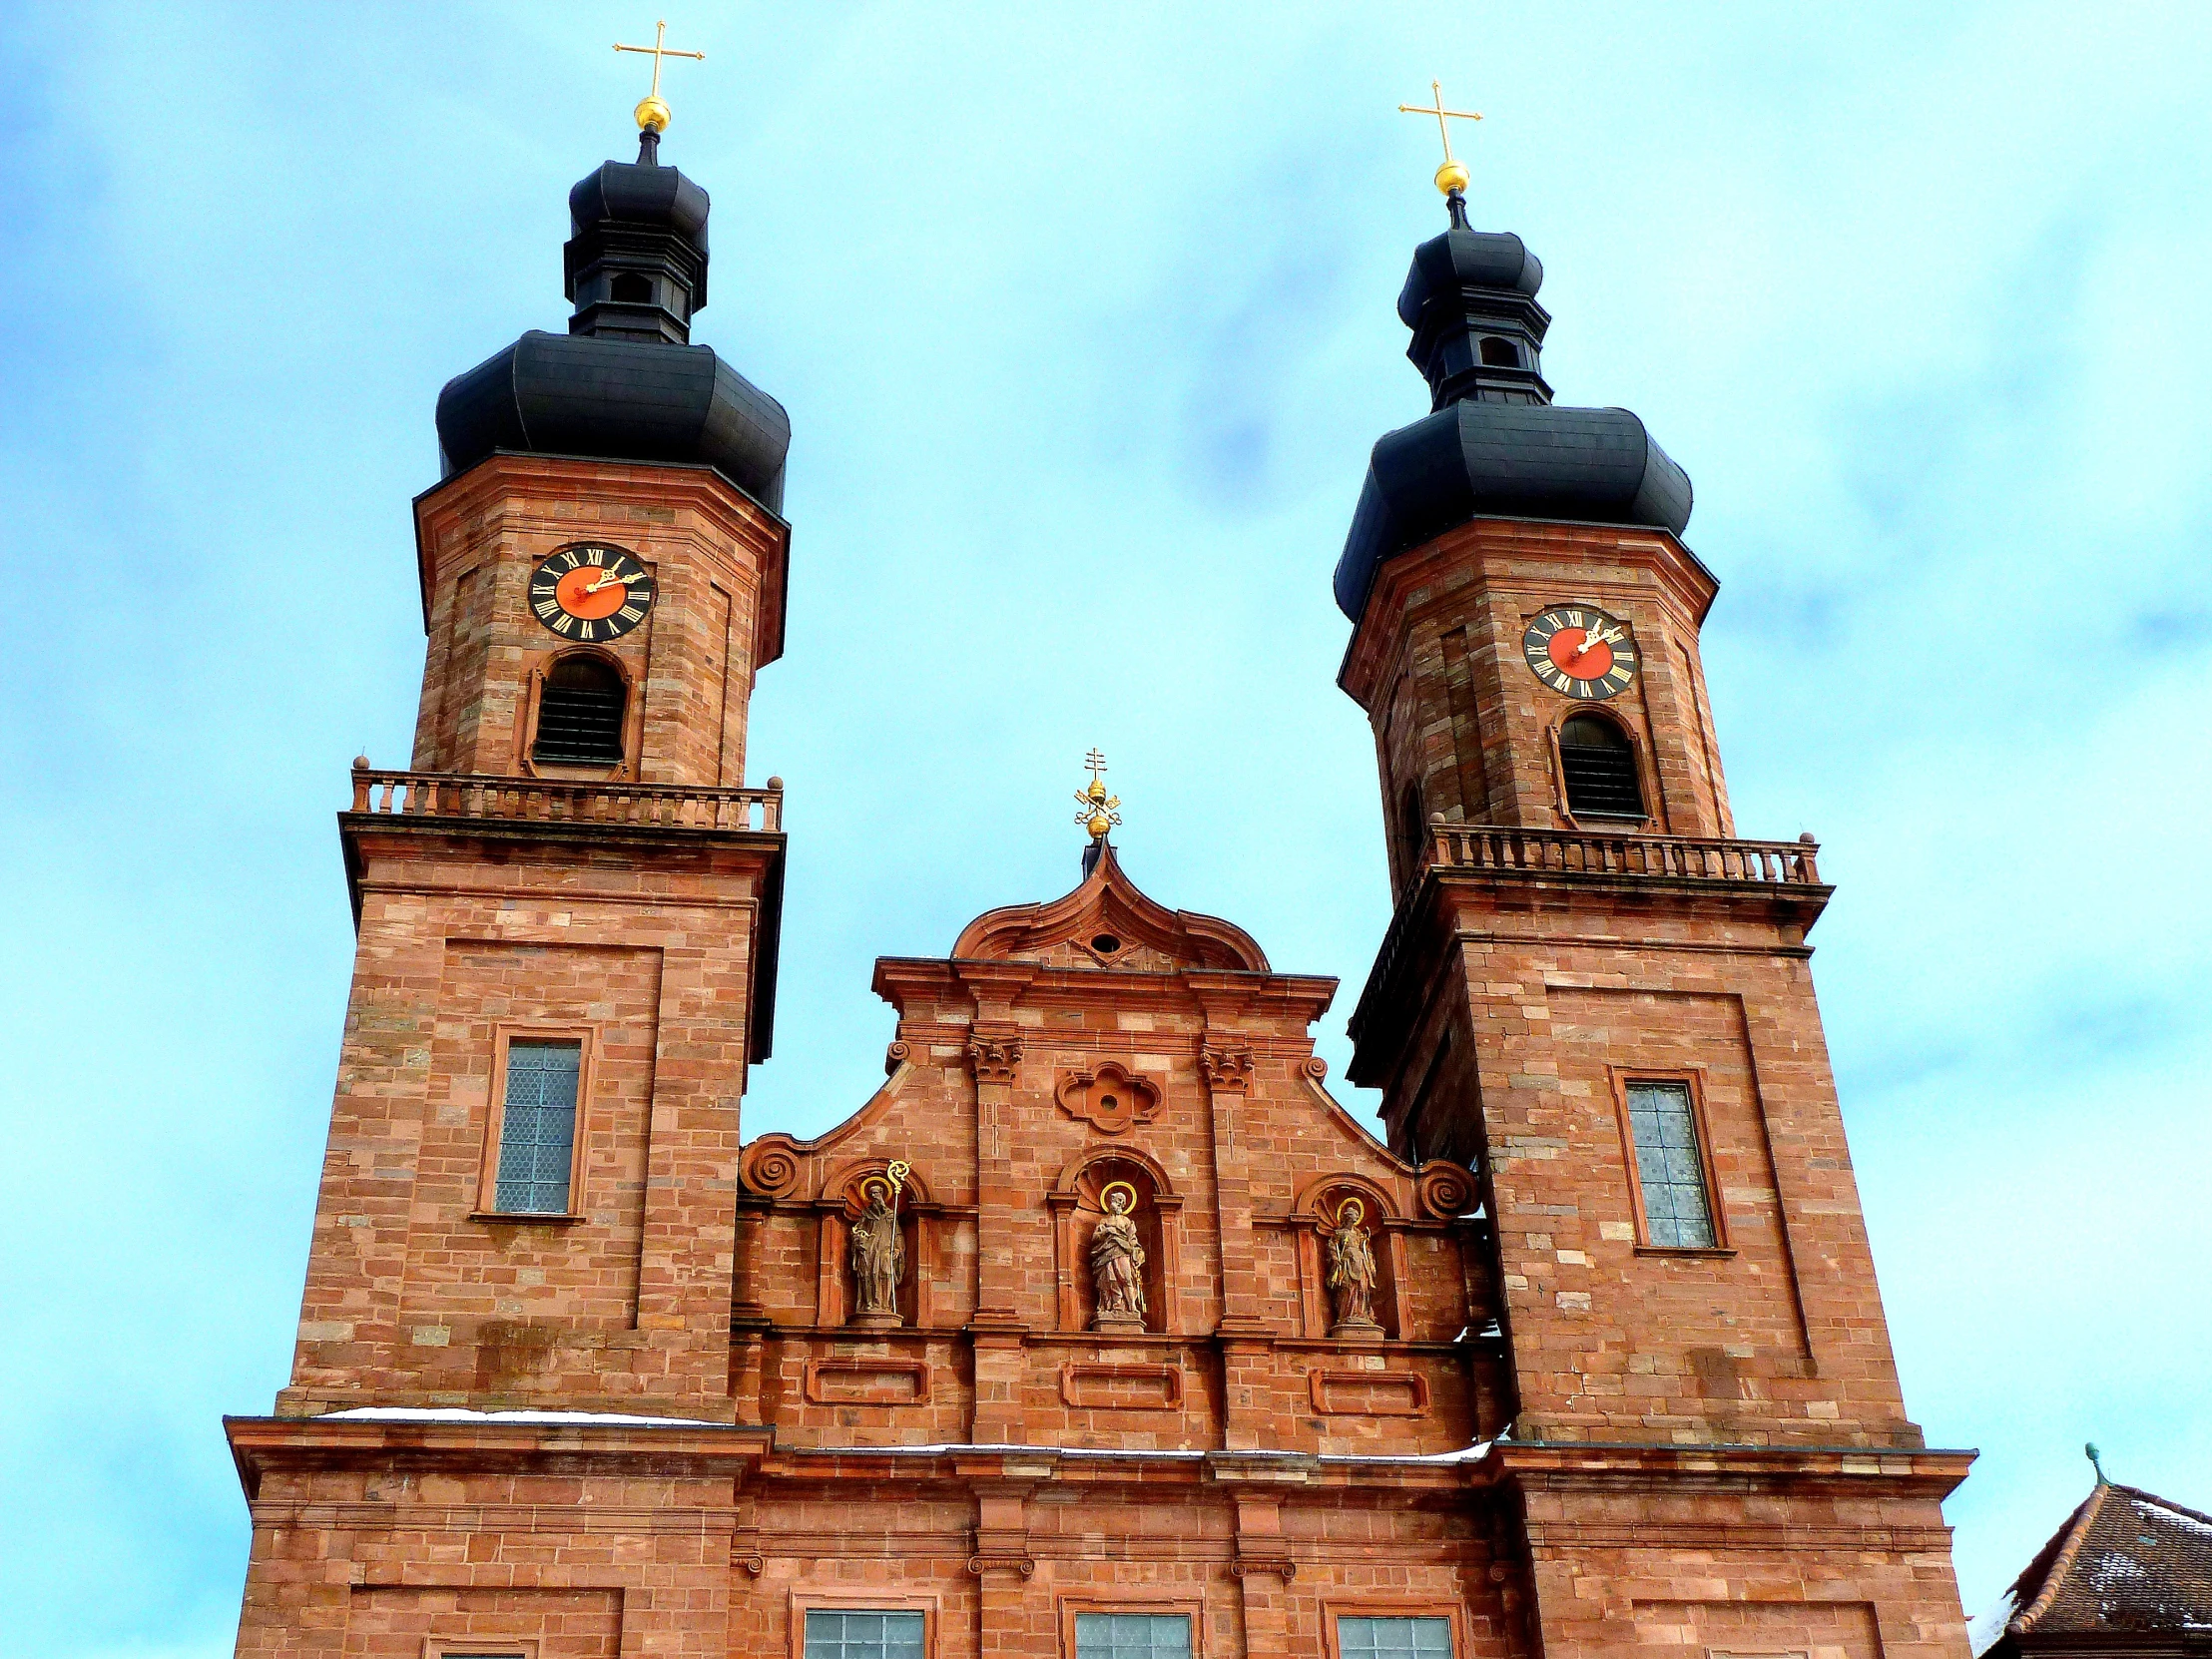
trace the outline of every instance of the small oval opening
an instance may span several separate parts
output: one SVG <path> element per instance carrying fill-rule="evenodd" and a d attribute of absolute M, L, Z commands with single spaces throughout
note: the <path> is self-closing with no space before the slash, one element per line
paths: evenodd
<path fill-rule="evenodd" d="M 1090 947 L 1099 954 L 1108 955 L 1118 952 L 1122 946 L 1118 937 L 1109 933 L 1102 933 L 1094 936 L 1090 943 Z"/>
<path fill-rule="evenodd" d="M 1100 1101 L 1101 1107 L 1108 1110 L 1114 1109 L 1118 1103 L 1114 1095 L 1104 1095 Z"/>

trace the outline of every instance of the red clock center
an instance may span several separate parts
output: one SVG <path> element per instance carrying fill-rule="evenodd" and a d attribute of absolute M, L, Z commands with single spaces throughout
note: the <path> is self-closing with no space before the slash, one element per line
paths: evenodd
<path fill-rule="evenodd" d="M 1601 643 L 1592 648 L 1584 646 L 1590 630 L 1560 629 L 1552 634 L 1547 644 L 1547 652 L 1553 664 L 1564 673 L 1583 680 L 1594 680 L 1606 674 L 1612 666 L 1613 655 L 1610 643 Z"/>
<path fill-rule="evenodd" d="M 613 579 L 604 567 L 583 565 L 564 574 L 557 584 L 555 598 L 563 610 L 580 620 L 597 620 L 613 615 L 628 599 L 628 584 Z M 593 591 L 593 583 L 605 582 Z"/>

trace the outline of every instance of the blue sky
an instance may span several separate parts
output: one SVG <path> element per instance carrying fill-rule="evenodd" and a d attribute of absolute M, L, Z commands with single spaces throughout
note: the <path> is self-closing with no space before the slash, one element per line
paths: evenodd
<path fill-rule="evenodd" d="M 1818 836 L 1840 893 L 1816 933 L 1816 970 L 1909 1402 L 1935 1443 L 1983 1450 L 1950 1514 L 1967 1608 L 1986 1603 L 2085 1489 L 2091 1436 L 2116 1476 L 2212 1507 L 2205 948 L 2212 794 L 2197 707 L 2212 639 L 2205 454 L 2212 435 L 2212 23 L 2194 6 L 1870 5 L 1839 12 L 1671 2 L 1646 6 L 713 6 L 669 21 L 708 61 L 671 69 L 668 156 L 714 193 L 714 289 L 697 331 L 792 411 L 790 643 L 754 701 L 752 767 L 790 782 L 791 877 L 775 1061 L 756 1073 L 745 1128 L 819 1131 L 864 1099 L 890 1020 L 865 987 L 877 953 L 941 954 L 971 914 L 1071 885 L 1082 752 L 1103 746 L 1125 804 L 1124 862 L 1155 896 L 1244 924 L 1281 966 L 1345 979 L 1322 1042 L 1341 1078 L 1344 1022 L 1388 916 L 1371 738 L 1334 680 L 1347 632 L 1328 585 L 1373 439 L 1426 409 L 1391 306 L 1411 247 L 1439 227 L 1431 130 L 1392 111 L 1429 83 L 1489 116 L 1464 142 L 1477 225 L 1519 231 L 1543 259 L 1560 400 L 1634 407 L 1698 485 L 1689 543 L 1724 581 L 1704 649 L 1742 832 Z M 566 186 L 606 156 L 628 156 L 644 10 L 544 3 L 419 9 L 18 4 L 0 15 L 0 511 L 19 610 L 0 669 L 0 1035 L 7 1158 L 0 1214 L 0 1650 L 156 1659 L 229 1653 L 248 1534 L 218 1415 L 267 1409 L 287 1365 L 352 942 L 332 823 L 351 755 L 405 759 L 422 654 L 407 503 L 433 479 L 436 388 L 529 326 L 559 327 Z"/>

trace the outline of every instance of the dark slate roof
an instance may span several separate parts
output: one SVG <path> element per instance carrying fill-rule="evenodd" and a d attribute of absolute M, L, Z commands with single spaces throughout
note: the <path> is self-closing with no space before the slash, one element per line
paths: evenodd
<path fill-rule="evenodd" d="M 2050 1646 L 2068 1646 L 2068 1638 L 2095 1636 L 2107 1639 L 2126 1633 L 2183 1637 L 2212 1649 L 2212 1517 L 2130 1487 L 2101 1481 L 2013 1583 L 1999 1604 L 1974 1622 L 1974 1654 L 2004 1656 Z"/>
<path fill-rule="evenodd" d="M 1687 474 L 1653 441 L 1639 417 L 1624 409 L 1468 400 L 1449 404 L 1378 441 L 1335 579 L 1335 595 L 1343 611 L 1357 623 L 1382 563 L 1479 515 L 1658 526 L 1679 534 L 1690 517 L 1693 490 Z"/>
<path fill-rule="evenodd" d="M 438 397 L 436 416 L 443 472 L 449 476 L 500 450 L 645 461 L 694 462 L 712 465 L 775 512 L 780 510 L 791 424 L 782 405 L 732 369 L 710 347 L 531 331 L 484 362 L 448 382 Z"/>
<path fill-rule="evenodd" d="M 1626 409 L 1556 407 L 1539 362 L 1550 317 L 1537 300 L 1543 267 L 1515 234 L 1473 231 L 1454 198 L 1453 227 L 1416 249 L 1396 309 L 1412 336 L 1406 352 L 1429 382 L 1432 413 L 1383 437 L 1377 445 L 1334 580 L 1340 607 L 1357 623 L 1383 563 L 1473 518 L 1488 516 L 1647 526 L 1680 534 L 1691 516 L 1692 490 L 1687 474 L 1654 442 L 1640 420 Z"/>
<path fill-rule="evenodd" d="M 1408 329 L 1418 326 L 1424 304 L 1437 295 L 1470 286 L 1505 290 L 1534 297 L 1542 282 L 1542 265 L 1515 233 L 1486 233 L 1454 228 L 1418 247 L 1397 303 L 1398 314 Z"/>

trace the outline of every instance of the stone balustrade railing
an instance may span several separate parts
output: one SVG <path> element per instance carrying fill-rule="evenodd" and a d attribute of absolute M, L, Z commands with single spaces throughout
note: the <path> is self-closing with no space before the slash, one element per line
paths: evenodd
<path fill-rule="evenodd" d="M 381 771 L 356 767 L 353 772 L 353 813 L 419 819 L 488 820 L 725 830 L 781 830 L 783 780 L 771 777 L 764 789 L 714 788 L 620 782 L 587 782 L 539 778 Z"/>
<path fill-rule="evenodd" d="M 1790 842 L 1756 841 L 1482 826 L 1431 825 L 1431 862 L 1438 867 L 1617 878 L 1820 886 L 1816 860 L 1818 845 L 1808 838 Z"/>

